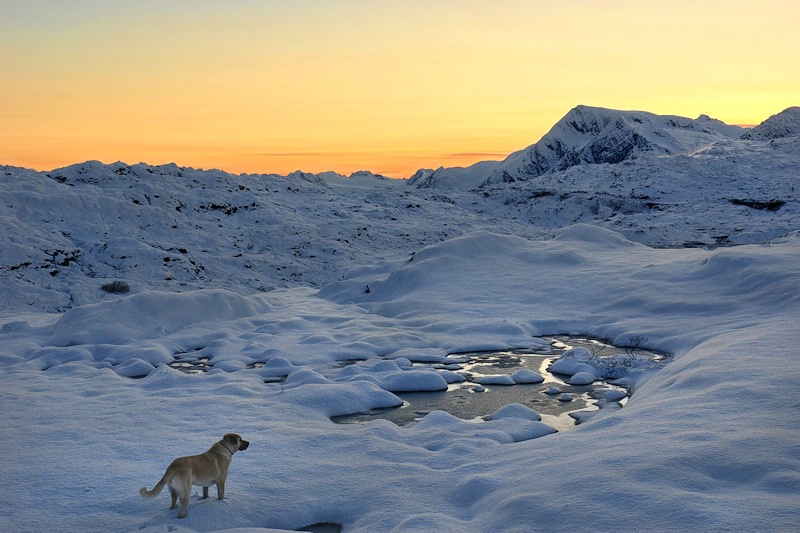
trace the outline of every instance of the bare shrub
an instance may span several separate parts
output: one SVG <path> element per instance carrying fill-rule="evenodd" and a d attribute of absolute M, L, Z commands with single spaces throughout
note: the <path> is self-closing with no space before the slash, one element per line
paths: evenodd
<path fill-rule="evenodd" d="M 124 294 L 130 292 L 130 287 L 126 282 L 117 280 L 102 285 L 101 288 L 104 291 L 108 293 L 119 294 Z"/>
<path fill-rule="evenodd" d="M 606 348 L 612 344 L 611 340 L 607 338 L 602 338 L 591 342 L 589 346 L 589 350 L 591 351 L 590 361 L 591 359 L 600 360 L 600 355 Z"/>
<path fill-rule="evenodd" d="M 632 335 L 629 339 L 629 343 L 626 347 L 626 353 L 630 356 L 632 356 L 634 351 L 644 344 L 649 340 L 647 337 L 640 335 Z"/>

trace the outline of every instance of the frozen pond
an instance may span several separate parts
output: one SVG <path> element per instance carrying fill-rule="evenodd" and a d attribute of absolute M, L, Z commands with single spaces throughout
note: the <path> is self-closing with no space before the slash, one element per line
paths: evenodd
<path fill-rule="evenodd" d="M 638 336 L 631 339 L 633 346 L 617 347 L 608 342 L 586 337 L 554 336 L 541 339 L 536 348 L 460 353 L 417 360 L 402 359 L 403 368 L 388 360 L 379 358 L 341 362 L 327 372 L 327 377 L 336 381 L 347 380 L 362 371 L 375 377 L 386 371 L 395 378 L 402 377 L 409 370 L 423 371 L 426 378 L 436 377 L 428 372 L 446 376 L 440 388 L 426 389 L 431 380 L 418 381 L 419 373 L 410 387 L 398 390 L 384 383 L 385 388 L 392 391 L 403 401 L 402 406 L 334 417 L 336 423 L 363 423 L 379 418 L 388 420 L 400 426 L 412 425 L 433 411 L 444 411 L 464 420 L 483 421 L 507 405 L 520 404 L 538 413 L 542 422 L 559 431 L 567 430 L 596 414 L 601 409 L 619 409 L 626 403 L 629 395 L 624 379 L 631 372 L 647 372 L 655 370 L 668 359 L 665 355 L 643 349 L 638 346 L 647 340 Z M 202 375 L 213 367 L 210 357 L 197 350 L 176 354 L 170 366 L 185 373 Z M 276 363 L 279 358 L 270 362 L 277 371 L 263 377 L 264 383 L 281 387 L 294 367 L 287 362 Z M 264 368 L 265 362 L 255 362 L 247 366 L 252 369 Z"/>
<path fill-rule="evenodd" d="M 447 391 L 396 393 L 404 402 L 401 407 L 385 409 L 334 418 L 337 423 L 363 423 L 378 418 L 386 419 L 402 426 L 414 423 L 432 411 L 441 410 L 463 419 L 481 421 L 505 405 L 522 404 L 539 413 L 543 422 L 560 431 L 573 427 L 599 409 L 620 409 L 628 399 L 628 391 L 613 378 L 599 379 L 588 384 L 571 384 L 569 376 L 550 371 L 550 366 L 561 355 L 575 347 L 584 347 L 595 361 L 634 361 L 652 366 L 659 364 L 665 359 L 664 355 L 645 350 L 617 347 L 595 339 L 576 337 L 558 336 L 548 338 L 550 345 L 530 350 L 509 350 L 452 354 L 446 363 L 414 363 L 414 367 L 429 367 L 456 372 L 464 377 L 464 382 L 449 384 Z M 525 383 L 526 379 L 510 380 L 512 376 L 541 376 L 541 383 Z M 613 371 L 614 377 L 622 377 L 629 369 L 619 364 L 619 369 Z"/>

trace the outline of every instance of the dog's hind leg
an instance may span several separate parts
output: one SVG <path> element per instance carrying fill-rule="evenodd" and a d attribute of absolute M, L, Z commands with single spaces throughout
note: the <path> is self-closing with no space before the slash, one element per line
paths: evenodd
<path fill-rule="evenodd" d="M 191 492 L 188 490 L 182 490 L 180 494 L 180 505 L 181 503 L 180 511 L 177 518 L 185 518 L 187 515 L 189 501 Z"/>
<path fill-rule="evenodd" d="M 178 518 L 185 518 L 187 515 L 188 506 L 191 494 L 191 473 L 180 480 L 180 485 L 177 489 L 177 493 L 179 497 L 181 506 Z"/>
<path fill-rule="evenodd" d="M 178 494 L 176 490 L 170 486 L 171 502 L 171 504 L 170 509 L 174 509 L 177 506 Z"/>

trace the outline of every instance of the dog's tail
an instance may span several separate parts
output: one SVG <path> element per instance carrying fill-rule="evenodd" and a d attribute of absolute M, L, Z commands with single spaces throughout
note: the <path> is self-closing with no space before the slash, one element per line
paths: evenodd
<path fill-rule="evenodd" d="M 173 470 L 170 466 L 167 470 L 164 475 L 161 479 L 155 486 L 152 490 L 148 490 L 146 487 L 142 487 L 139 491 L 140 496 L 148 499 L 156 496 L 161 493 L 165 485 L 170 481 L 174 474 Z"/>

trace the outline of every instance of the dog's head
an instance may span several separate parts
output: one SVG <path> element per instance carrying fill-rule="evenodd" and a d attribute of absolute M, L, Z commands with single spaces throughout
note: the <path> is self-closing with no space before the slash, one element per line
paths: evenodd
<path fill-rule="evenodd" d="M 231 445 L 234 451 L 241 450 L 245 450 L 249 447 L 249 442 L 242 439 L 238 434 L 229 433 L 223 436 L 223 440 Z"/>

